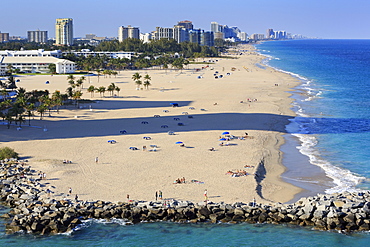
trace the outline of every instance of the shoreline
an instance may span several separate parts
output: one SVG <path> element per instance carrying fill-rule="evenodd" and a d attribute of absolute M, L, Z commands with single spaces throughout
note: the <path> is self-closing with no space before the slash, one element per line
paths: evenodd
<path fill-rule="evenodd" d="M 309 162 L 309 157 L 299 151 L 296 147 L 301 147 L 303 143 L 299 138 L 291 133 L 287 132 L 284 136 L 284 141 L 280 148 L 283 153 L 283 160 L 282 164 L 286 167 L 286 171 L 280 175 L 284 181 L 294 185 L 302 189 L 302 192 L 296 194 L 293 199 L 286 203 L 293 203 L 302 197 L 313 196 L 320 193 L 326 193 L 327 190 L 335 186 L 332 178 L 330 178 L 322 168 Z M 280 73 L 283 73 L 296 79 L 299 83 L 290 89 L 292 102 L 297 102 L 299 98 L 307 93 L 301 86 L 306 83 L 307 79 L 293 72 L 280 69 L 272 66 L 268 62 L 273 58 L 269 55 L 258 53 L 266 58 L 262 62 L 263 66 L 266 66 L 275 70 Z M 294 113 L 296 118 L 297 115 L 295 107 L 298 107 L 291 104 L 291 109 Z M 289 123 L 285 128 L 290 129 L 289 125 L 293 123 Z"/>
<path fill-rule="evenodd" d="M 25 128 L 20 132 L 10 131 L 16 136 L 7 136 L 9 142 L 1 145 L 10 146 L 25 155 L 30 154 L 36 156 L 31 161 L 33 167 L 46 173 L 62 197 L 70 185 L 82 199 L 98 198 L 103 200 L 118 201 L 130 194 L 136 198 L 146 200 L 150 199 L 156 190 L 161 189 L 170 197 L 180 195 L 179 199 L 199 201 L 203 190 L 210 187 L 213 200 L 222 202 L 249 201 L 259 195 L 254 188 L 260 188 L 261 201 L 289 201 L 303 190 L 284 181 L 281 176 L 286 169 L 282 163 L 282 154 L 280 147 L 284 142 L 283 134 L 289 117 L 292 99 L 287 97 L 298 82 L 289 75 L 279 72 L 275 72 L 270 68 L 261 69 L 254 64 L 261 62 L 262 56 L 255 53 L 254 47 L 248 46 L 253 52 L 234 60 L 223 59 L 213 65 L 214 69 L 201 70 L 199 74 L 189 70 L 182 72 L 174 71 L 166 72 L 159 70 L 144 70 L 139 73 L 154 73 L 153 78 L 165 82 L 154 82 L 151 90 L 138 91 L 130 89 L 126 84 L 133 84 L 126 70 L 117 79 L 100 77 L 100 85 L 106 85 L 113 81 L 124 89 L 121 98 L 106 98 L 94 104 L 92 113 L 85 109 L 62 109 L 60 116 L 53 112 L 53 116 L 41 121 L 33 120 L 40 126 L 47 126 L 48 131 L 43 133 L 32 133 Z M 135 126 L 149 118 L 149 122 L 167 123 L 171 118 L 178 117 L 185 123 L 183 127 L 170 126 L 177 135 L 172 138 L 165 134 L 168 130 L 146 128 L 142 126 Z M 219 174 L 231 169 L 242 169 L 245 164 L 253 165 L 254 169 L 245 169 L 249 174 L 256 170 L 262 161 L 263 180 L 252 175 L 242 178 L 230 178 Z M 221 132 L 228 130 L 234 136 L 241 136 L 246 130 L 255 139 L 243 141 L 235 140 L 232 147 L 217 147 L 217 140 Z M 136 152 L 121 151 L 131 146 L 141 147 L 145 142 L 139 140 L 144 133 L 160 144 L 158 152 L 147 155 L 140 150 Z M 216 69 L 225 73 L 226 66 L 238 68 L 229 75 L 232 80 L 209 78 Z M 173 185 L 171 181 L 184 176 L 189 180 L 196 179 L 206 184 Z M 116 157 L 104 155 L 111 152 L 122 153 L 123 157 L 131 158 L 138 169 L 130 169 L 130 165 Z M 116 173 L 124 180 L 130 178 L 135 185 L 145 181 L 146 185 L 136 187 L 129 183 L 117 183 L 118 177 L 110 175 Z M 128 136 L 119 135 L 111 130 L 120 131 L 121 125 L 131 129 Z M 152 114 L 164 114 L 161 109 L 169 109 L 170 115 L 157 119 L 151 118 Z M 180 140 L 189 145 L 188 149 L 179 149 L 173 143 Z M 178 109 L 165 106 L 170 102 L 179 101 L 181 105 Z M 103 163 L 103 167 L 97 167 L 92 161 L 96 155 Z M 106 148 L 106 139 L 117 139 L 118 143 Z M 66 83 L 54 76 L 50 84 L 58 83 L 66 87 Z M 251 97 L 258 97 L 258 102 L 238 102 Z M 184 118 L 183 111 L 189 112 L 196 121 Z M 75 165 L 68 166 L 60 162 L 65 159 L 72 160 Z M 213 155 L 206 149 L 213 146 L 218 150 Z M 233 148 L 232 157 L 224 158 L 229 152 L 225 148 Z M 153 158 L 166 163 L 154 168 L 159 164 L 153 163 Z M 220 93 L 234 96 L 219 99 Z M 198 74 L 208 78 L 198 80 L 194 79 Z M 116 188 L 121 191 L 117 193 L 110 192 L 111 188 Z M 31 84 L 22 78 L 22 86 Z M 236 87 L 226 85 L 220 80 L 224 80 Z M 99 129 L 104 123 L 109 129 Z M 207 162 L 206 167 L 199 166 L 203 161 Z M 248 63 L 249 72 L 242 63 Z M 89 98 L 89 94 L 85 91 L 84 98 Z M 199 107 L 205 107 L 205 111 L 199 111 Z M 279 87 L 274 86 L 274 82 L 280 83 Z M 245 160 L 242 165 L 237 165 L 241 160 Z M 189 164 L 196 169 L 187 169 Z M 162 181 L 155 181 L 159 178 L 167 178 Z M 256 83 L 264 84 L 256 88 Z M 124 118 L 116 118 L 123 113 Z M 145 98 L 153 99 L 146 103 Z M 33 86 L 40 89 L 41 84 Z M 237 92 L 247 89 L 243 94 Z M 179 153 L 173 155 L 172 149 Z M 193 112 L 188 107 L 196 108 Z M 151 188 L 151 193 L 144 192 Z M 85 124 L 81 129 L 80 122 Z M 178 94 L 181 89 L 184 94 Z M 124 168 L 124 173 L 118 170 Z M 219 102 L 217 106 L 211 104 Z M 238 187 L 245 189 L 234 189 Z"/>

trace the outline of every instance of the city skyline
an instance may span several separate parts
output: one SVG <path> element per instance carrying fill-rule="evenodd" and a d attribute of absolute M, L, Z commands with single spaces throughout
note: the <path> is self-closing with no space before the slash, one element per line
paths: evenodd
<path fill-rule="evenodd" d="M 370 32 L 364 32 L 362 26 L 370 21 L 367 11 L 370 7 L 370 2 L 363 0 L 344 1 L 340 0 L 335 1 L 331 0 L 324 1 L 314 0 L 304 3 L 292 0 L 282 0 L 278 1 L 268 0 L 253 1 L 245 0 L 235 0 L 225 5 L 225 2 L 217 0 L 213 1 L 198 1 L 190 0 L 183 4 L 175 4 L 168 0 L 163 0 L 155 2 L 149 1 L 123 2 L 116 0 L 105 0 L 103 6 L 101 1 L 95 0 L 81 0 L 77 1 L 65 0 L 57 9 L 46 0 L 38 0 L 30 2 L 25 0 L 17 0 L 3 3 L 4 10 L 9 9 L 14 11 L 4 11 L 2 18 L 15 21 L 3 21 L 0 25 L 0 32 L 16 36 L 27 37 L 27 31 L 40 29 L 48 31 L 49 37 L 55 37 L 55 18 L 72 18 L 74 22 L 74 37 L 82 37 L 92 32 L 98 36 L 117 37 L 117 27 L 130 25 L 139 28 L 142 33 L 154 31 L 157 26 L 172 27 L 179 21 L 187 20 L 192 21 L 195 29 L 200 28 L 206 31 L 211 30 L 210 23 L 215 22 L 221 23 L 230 27 L 236 26 L 250 35 L 254 33 L 264 34 L 269 27 L 275 30 L 284 30 L 290 33 L 299 34 L 310 37 L 329 38 L 370 39 Z"/>

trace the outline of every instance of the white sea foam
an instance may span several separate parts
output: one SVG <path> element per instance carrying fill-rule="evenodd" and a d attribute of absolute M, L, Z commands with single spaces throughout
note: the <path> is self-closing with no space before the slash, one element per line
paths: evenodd
<path fill-rule="evenodd" d="M 326 190 L 326 193 L 331 193 L 347 191 L 357 191 L 356 187 L 361 181 L 365 179 L 364 177 L 361 177 L 353 173 L 346 169 L 340 168 L 333 165 L 329 162 L 320 157 L 320 153 L 315 147 L 318 141 L 315 136 L 308 134 L 294 134 L 292 135 L 298 137 L 302 144 L 296 148 L 303 154 L 308 157 L 311 164 L 321 167 L 329 178 L 333 179 L 334 184 L 337 185 L 332 188 Z"/>

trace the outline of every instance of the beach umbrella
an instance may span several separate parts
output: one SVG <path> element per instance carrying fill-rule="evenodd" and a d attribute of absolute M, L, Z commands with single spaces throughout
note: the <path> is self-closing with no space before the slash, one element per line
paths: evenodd
<path fill-rule="evenodd" d="M 223 132 L 222 135 L 228 135 L 230 133 L 228 132 Z"/>
<path fill-rule="evenodd" d="M 220 141 L 226 141 L 226 139 L 225 138 L 221 138 L 221 139 L 218 140 Z"/>
<path fill-rule="evenodd" d="M 184 142 L 179 141 L 174 144 L 182 144 Z"/>

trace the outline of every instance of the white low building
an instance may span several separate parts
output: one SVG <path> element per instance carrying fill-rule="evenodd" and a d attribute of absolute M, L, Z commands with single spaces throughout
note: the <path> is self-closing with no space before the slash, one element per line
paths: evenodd
<path fill-rule="evenodd" d="M 135 54 L 135 52 L 127 52 L 119 51 L 109 52 L 105 51 L 97 52 L 91 51 L 88 49 L 82 49 L 81 51 L 63 52 L 63 55 L 66 55 L 71 53 L 77 56 L 82 56 L 86 57 L 91 56 L 95 57 L 96 56 L 106 56 L 110 58 L 116 58 L 114 59 L 121 58 L 119 59 L 125 58 L 131 60 L 132 56 L 136 55 Z"/>
<path fill-rule="evenodd" d="M 22 50 L 16 51 L 4 50 L 0 50 L 0 57 L 53 57 L 60 58 L 62 57 L 62 53 L 60 50 L 46 51 L 43 49 L 39 49 L 37 50 Z"/>
<path fill-rule="evenodd" d="M 18 69 L 22 72 L 31 73 L 49 73 L 49 64 L 56 64 L 56 73 L 59 74 L 74 73 L 76 69 L 76 66 L 74 62 L 64 59 L 60 59 L 53 57 L 0 57 L 0 75 L 4 75 L 8 68 L 9 63 L 13 69 Z"/>

